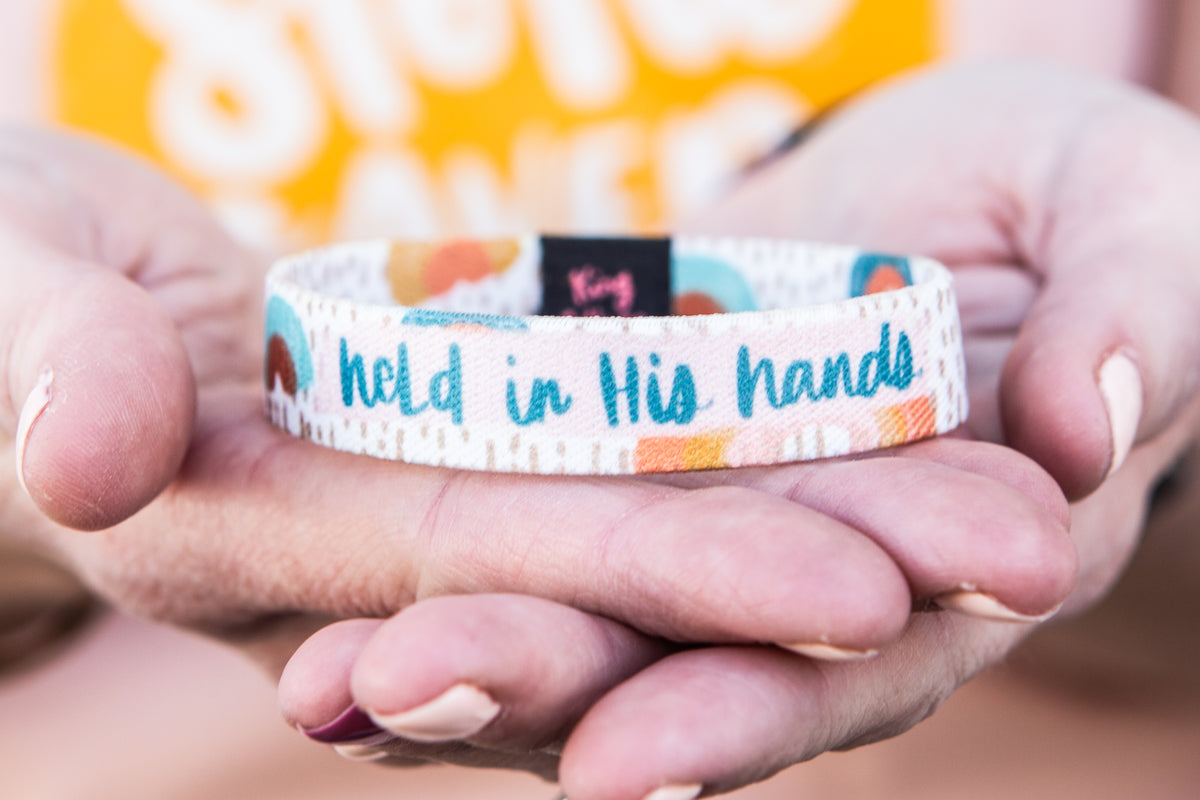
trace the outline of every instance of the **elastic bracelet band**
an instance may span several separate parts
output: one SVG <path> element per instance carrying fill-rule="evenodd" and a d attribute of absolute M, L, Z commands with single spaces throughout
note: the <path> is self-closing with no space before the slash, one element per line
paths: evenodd
<path fill-rule="evenodd" d="M 605 239 L 527 236 L 513 239 L 354 243 L 315 250 L 283 259 L 272 267 L 266 284 L 266 406 L 272 423 L 300 437 L 335 449 L 423 465 L 542 474 L 628 474 L 761 465 L 846 455 L 893 446 L 952 430 L 965 420 L 967 407 L 960 327 L 950 272 L 933 260 L 865 252 L 855 248 L 774 240 L 721 238 Z"/>

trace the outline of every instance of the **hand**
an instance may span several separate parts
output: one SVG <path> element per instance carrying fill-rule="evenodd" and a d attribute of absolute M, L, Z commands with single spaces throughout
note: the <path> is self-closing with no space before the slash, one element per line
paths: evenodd
<path fill-rule="evenodd" d="M 1041 614 L 1059 604 L 1069 587 L 1075 556 L 1050 501 L 1038 503 L 1007 484 L 933 458 L 863 460 L 842 466 L 850 486 L 894 485 L 911 502 L 925 503 L 938 534 L 890 553 L 887 508 L 862 501 L 863 510 L 817 506 L 822 492 L 785 481 L 767 488 L 734 485 L 678 486 L 663 481 L 532 478 L 412 467 L 333 452 L 282 434 L 264 421 L 261 409 L 261 260 L 233 244 L 197 204 L 149 169 L 93 143 L 35 131 L 5 130 L 0 142 L 0 376 L 0 428 L 13 437 L 18 471 L 1 480 L 0 530 L 67 566 L 97 593 L 125 611 L 205 632 L 236 644 L 276 672 L 306 634 L 334 617 L 386 617 L 422 598 L 463 593 L 519 593 L 559 602 L 618 621 L 645 634 L 676 641 L 779 642 L 804 650 L 871 651 L 895 639 L 906 626 L 913 598 L 952 598 L 968 583 L 1020 614 Z M 949 491 L 983 496 L 968 515 L 939 501 Z M 965 540 L 1001 556 L 981 562 Z"/>
<path fill-rule="evenodd" d="M 967 336 L 974 437 L 1012 443 L 1038 457 L 1076 499 L 1073 531 L 1081 559 L 1080 580 L 1068 607 L 1079 610 L 1104 594 L 1135 545 L 1148 489 L 1192 434 L 1197 347 L 1194 330 L 1200 274 L 1189 266 L 1200 254 L 1191 217 L 1200 202 L 1200 136 L 1183 114 L 1133 90 L 1025 68 L 993 67 L 933 74 L 886 89 L 843 111 L 803 148 L 760 176 L 700 226 L 708 232 L 808 237 L 932 255 L 955 267 Z M 850 747 L 902 732 L 930 712 L 961 682 L 1008 652 L 1030 628 L 947 614 L 915 614 L 903 636 L 870 661 L 838 663 L 802 660 L 770 648 L 710 647 L 672 652 L 623 682 L 619 670 L 597 679 L 595 666 L 635 650 L 627 672 L 656 657 L 649 642 L 621 634 L 597 656 L 607 623 L 524 598 L 445 598 L 416 606 L 387 622 L 348 622 L 319 633 L 297 654 L 280 687 L 285 715 L 315 728 L 355 701 L 395 727 L 394 711 L 416 708 L 458 683 L 483 687 L 500 702 L 494 722 L 477 717 L 451 748 L 400 740 L 343 748 L 354 757 L 512 762 L 523 746 L 531 768 L 558 772 L 572 800 L 640 798 L 662 785 L 717 794 L 829 749 Z M 823 466 L 809 466 L 688 478 L 703 481 L 736 480 L 769 491 Z M 1027 466 L 971 444 L 975 467 L 992 478 L 1029 473 Z M 938 526 L 909 512 L 892 513 L 891 522 L 926 522 L 923 530 L 900 530 L 901 542 L 918 543 Z M 909 452 L 966 445 L 946 440 L 910 448 Z M 1115 353 L 1128 360 L 1115 370 L 1102 368 Z M 555 742 L 570 733 L 558 765 Z M 968 494 L 948 495 L 969 508 Z"/>
<path fill-rule="evenodd" d="M 560 775 L 570 797 L 639 798 L 663 783 L 702 783 L 708 792 L 734 788 L 834 744 L 893 734 L 919 720 L 955 687 L 1023 635 L 1037 608 L 1045 610 L 1071 587 L 1074 552 L 1065 534 L 1066 506 L 1058 487 L 1026 457 L 996 445 L 945 438 L 856 460 L 671 476 L 670 483 L 694 492 L 735 485 L 780 497 L 855 527 L 889 553 L 913 587 L 906 604 L 943 604 L 968 614 L 915 614 L 899 639 L 876 654 L 816 646 L 796 647 L 801 656 L 773 647 L 725 646 L 686 648 L 633 630 L 624 624 L 539 598 L 509 595 L 448 596 L 423 600 L 386 620 L 348 620 L 323 629 L 302 646 L 283 673 L 279 692 L 284 717 L 348 757 L 402 766 L 431 762 L 526 769 L 550 778 Z M 748 584 L 719 587 L 706 581 L 709 571 L 684 574 L 701 590 L 718 591 L 732 603 L 743 603 Z M 746 549 L 764 548 L 775 534 L 748 524 L 736 546 Z M 953 637 L 967 637 L 978 646 L 967 656 L 935 646 Z M 995 591 L 1005 604 L 1023 597 L 1025 615 L 991 601 Z M 962 589 L 964 585 L 990 587 L 987 594 Z M 971 563 L 970 576 L 957 571 Z"/>
<path fill-rule="evenodd" d="M 925 253 L 952 267 L 963 320 L 971 404 L 968 428 L 974 437 L 1008 444 L 1037 459 L 1075 502 L 1073 531 L 1081 557 L 1080 583 L 1065 610 L 1084 608 L 1107 590 L 1135 545 L 1148 492 L 1194 434 L 1200 346 L 1194 323 L 1200 303 L 1200 231 L 1190 220 L 1200 201 L 1200 128 L 1187 112 L 1136 88 L 1028 65 L 1001 63 L 933 72 L 878 91 L 836 115 L 803 149 L 752 182 L 708 219 L 708 229 L 848 241 L 883 250 Z M 1107 483 L 1132 453 L 1142 452 L 1118 486 Z"/>

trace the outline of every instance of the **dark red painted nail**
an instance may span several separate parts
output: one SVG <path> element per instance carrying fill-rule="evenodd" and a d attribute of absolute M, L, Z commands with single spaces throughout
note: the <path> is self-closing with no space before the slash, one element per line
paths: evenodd
<path fill-rule="evenodd" d="M 316 728 L 308 729 L 300 728 L 301 732 L 310 739 L 325 743 L 342 743 L 355 741 L 379 734 L 383 732 L 367 715 L 355 706 L 351 706 L 330 723 Z"/>

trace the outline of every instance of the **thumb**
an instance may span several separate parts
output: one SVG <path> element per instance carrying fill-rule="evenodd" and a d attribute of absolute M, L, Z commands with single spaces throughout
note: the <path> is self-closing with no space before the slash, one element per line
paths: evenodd
<path fill-rule="evenodd" d="M 1143 428 L 1151 433 L 1157 426 L 1144 422 L 1148 414 L 1161 421 L 1189 387 L 1181 371 L 1170 366 L 1183 360 L 1184 353 L 1169 354 L 1154 345 L 1170 343 L 1170 337 L 1152 329 L 1157 325 L 1136 325 L 1128 316 L 1121 318 L 1097 310 L 1113 307 L 1103 297 L 1115 291 L 1114 287 L 1093 287 L 1064 298 L 1048 290 L 1026 320 L 1006 364 L 1001 384 L 1001 403 L 1007 441 L 1042 464 L 1073 501 L 1089 493 L 1122 465 Z"/>
<path fill-rule="evenodd" d="M 1162 104 L 1146 101 L 1129 117 L 1112 115 L 1096 135 L 1084 135 L 1066 159 L 1059 184 L 1049 199 L 1053 222 L 1033 248 L 1033 263 L 1041 265 L 1044 284 L 1015 341 L 1000 386 L 1006 437 L 1047 468 L 1073 500 L 1087 494 L 1119 467 L 1135 444 L 1152 438 L 1169 425 L 1196 390 L 1200 371 L 1200 275 L 1195 266 L 1200 257 L 1200 236 L 1192 219 L 1200 207 L 1200 129 L 1189 119 Z"/>
<path fill-rule="evenodd" d="M 115 272 L 80 261 L 10 229 L 0 228 L 0 337 L 0 372 L 8 392 L 0 393 L 0 419 L 14 439 L 18 480 L 41 511 L 53 520 L 73 528 L 92 530 L 108 527 L 128 517 L 155 497 L 174 476 L 188 447 L 195 409 L 195 384 L 186 351 L 173 323 L 146 292 Z"/>

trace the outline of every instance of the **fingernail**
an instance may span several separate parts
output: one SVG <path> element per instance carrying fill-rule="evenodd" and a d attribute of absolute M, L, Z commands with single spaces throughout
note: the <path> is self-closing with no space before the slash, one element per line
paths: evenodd
<path fill-rule="evenodd" d="M 1123 464 L 1131 449 L 1135 439 L 1143 408 L 1143 387 L 1139 371 L 1131 359 L 1119 352 L 1108 358 L 1099 369 L 1098 384 L 1107 409 L 1111 430 L 1113 450 L 1108 475 L 1112 474 Z"/>
<path fill-rule="evenodd" d="M 644 797 L 643 800 L 695 800 L 700 794 L 703 788 L 702 784 L 690 784 L 686 785 L 677 785 L 665 786 L 655 790 Z"/>
<path fill-rule="evenodd" d="M 51 387 L 53 380 L 53 372 L 48 366 L 40 372 L 36 383 L 25 401 L 19 416 L 15 444 L 17 477 L 22 489 L 28 494 L 24 473 L 25 452 L 32 427 L 51 402 Z"/>
<path fill-rule="evenodd" d="M 865 660 L 873 657 L 879 653 L 876 649 L 860 650 L 838 647 L 824 643 L 801 643 L 799 644 L 779 644 L 783 648 L 812 659 L 828 661 L 848 661 Z"/>
<path fill-rule="evenodd" d="M 384 749 L 377 746 L 357 744 L 347 744 L 333 746 L 334 751 L 344 758 L 351 761 L 366 762 L 381 760 L 388 757 L 389 753 Z"/>
<path fill-rule="evenodd" d="M 974 590 L 961 590 L 936 597 L 933 601 L 936 605 L 944 609 L 958 612 L 974 617 L 995 621 L 1026 623 L 1036 623 L 1045 621 L 1059 612 L 1061 605 L 1041 615 L 1028 615 L 1017 612 L 1004 605 L 991 595 Z"/>
<path fill-rule="evenodd" d="M 394 738 L 375 724 L 367 714 L 355 706 L 350 706 L 335 719 L 326 725 L 311 729 L 307 729 L 297 726 L 301 733 L 315 741 L 326 743 L 353 742 L 357 745 L 377 744 Z"/>
<path fill-rule="evenodd" d="M 502 707 L 486 693 L 476 687 L 466 684 L 457 684 L 429 702 L 407 711 L 389 714 L 368 712 L 376 724 L 403 738 L 421 742 L 435 742 L 459 740 L 477 733 L 493 720 Z"/>

